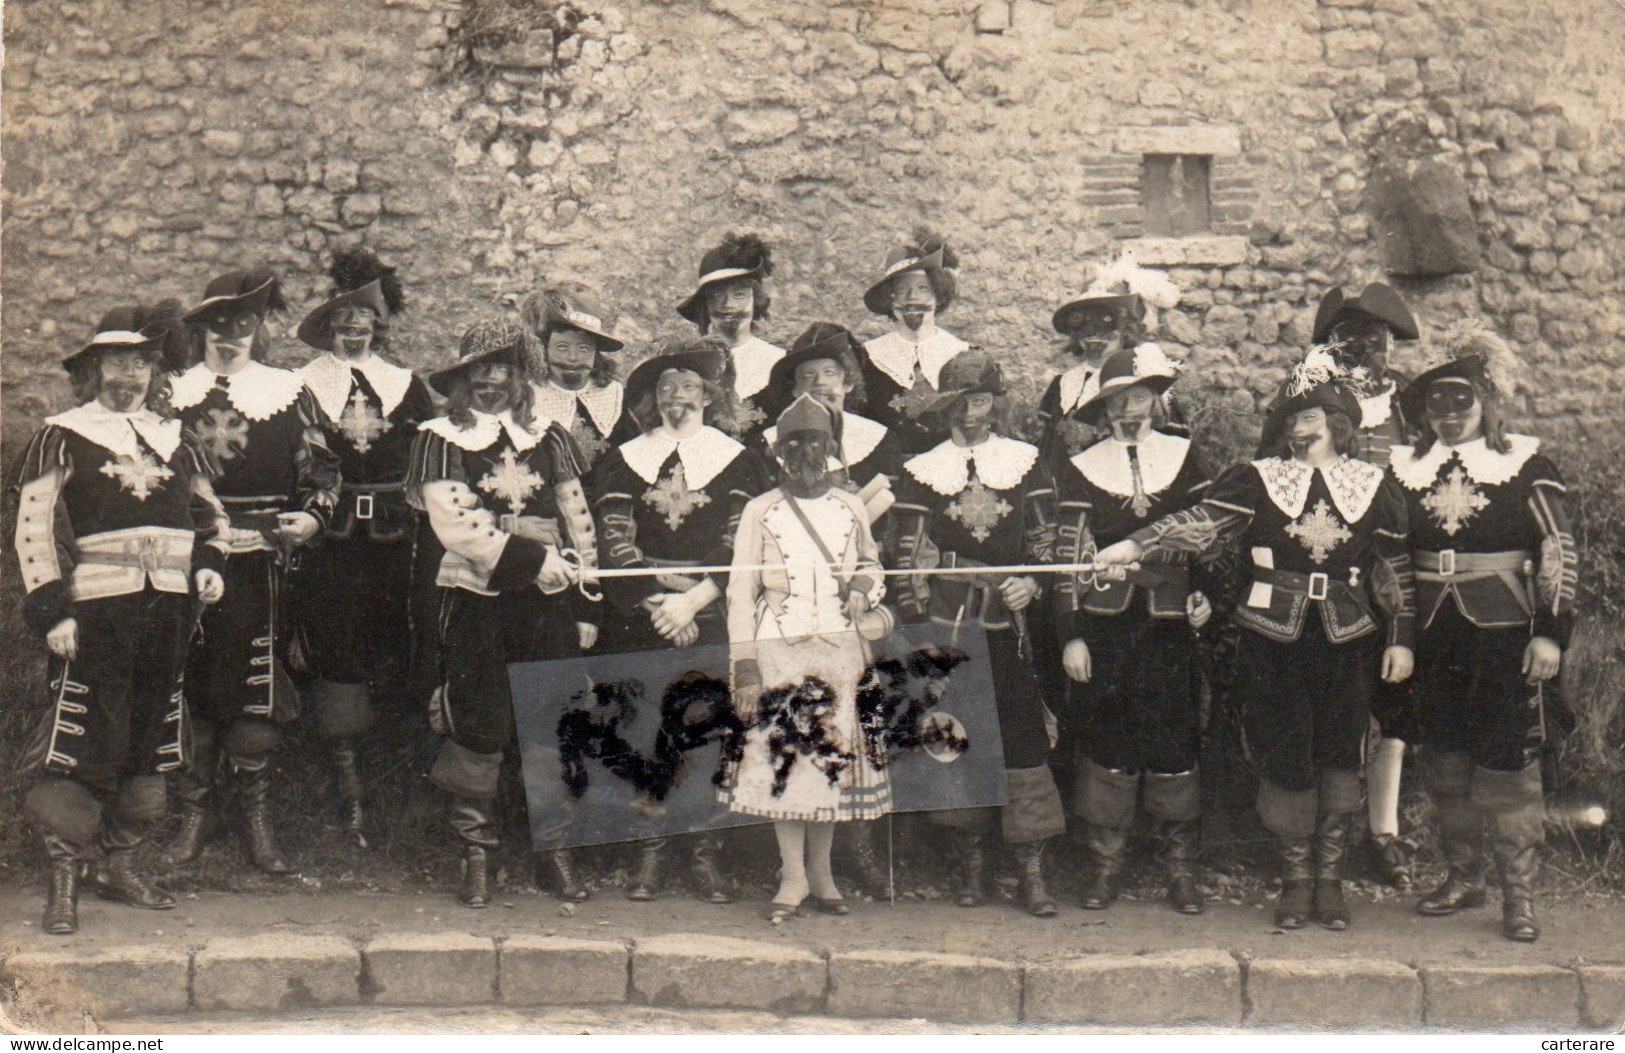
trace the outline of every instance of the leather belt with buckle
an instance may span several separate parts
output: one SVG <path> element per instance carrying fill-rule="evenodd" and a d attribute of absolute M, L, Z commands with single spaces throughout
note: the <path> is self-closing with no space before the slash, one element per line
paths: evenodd
<path fill-rule="evenodd" d="M 1439 562 L 1438 573 L 1444 576 L 1453 576 L 1456 572 L 1456 550 L 1443 550 L 1438 553 Z"/>
<path fill-rule="evenodd" d="M 1312 572 L 1308 577 L 1307 597 L 1312 600 L 1324 600 L 1328 597 L 1329 577 L 1325 572 Z"/>
<path fill-rule="evenodd" d="M 374 498 L 372 494 L 363 493 L 356 496 L 355 515 L 356 520 L 371 520 L 374 516 Z"/>

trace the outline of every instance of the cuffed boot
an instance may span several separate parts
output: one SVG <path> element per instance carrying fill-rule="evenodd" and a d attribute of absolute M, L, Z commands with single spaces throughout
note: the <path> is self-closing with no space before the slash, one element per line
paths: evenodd
<path fill-rule="evenodd" d="M 1195 864 L 1200 842 L 1200 819 L 1174 821 L 1164 820 L 1158 822 L 1156 832 L 1168 882 L 1165 897 L 1172 908 L 1184 915 L 1200 915 L 1204 909 L 1204 901 L 1195 881 Z"/>
<path fill-rule="evenodd" d="M 1058 905 L 1046 888 L 1043 866 L 1045 841 L 1019 842 L 1010 846 L 1012 854 L 1017 862 L 1021 893 L 1026 911 L 1034 917 L 1052 917 L 1058 915 Z"/>
<path fill-rule="evenodd" d="M 1281 929 L 1299 929 L 1306 926 L 1313 908 L 1313 872 L 1314 844 L 1310 837 L 1281 836 L 1279 840 L 1282 869 L 1281 877 L 1282 885 L 1275 912 L 1275 924 Z"/>
<path fill-rule="evenodd" d="M 718 864 L 720 841 L 715 834 L 699 834 L 692 852 L 692 866 L 698 894 L 704 901 L 715 904 L 727 904 L 733 902 Z"/>
<path fill-rule="evenodd" d="M 160 855 L 159 864 L 169 869 L 194 863 L 200 858 L 206 846 L 219 836 L 224 827 L 217 810 L 213 782 L 216 774 L 213 753 L 205 748 L 199 750 L 192 770 L 174 776 L 174 791 L 180 802 L 181 822 L 175 837 Z"/>
<path fill-rule="evenodd" d="M 97 872 L 95 890 L 98 897 L 142 909 L 165 910 L 174 908 L 177 902 L 172 895 L 150 883 L 136 866 L 136 853 L 144 838 L 144 825 L 141 821 L 117 815 L 109 815 L 105 819 L 100 839 L 107 863 Z"/>
<path fill-rule="evenodd" d="M 457 897 L 459 904 L 474 909 L 488 907 L 491 898 L 490 885 L 490 855 L 500 844 L 489 801 L 454 796 L 447 805 L 447 822 L 462 844 L 462 883 Z"/>
<path fill-rule="evenodd" d="M 1538 842 L 1513 845 L 1496 845 L 1496 860 L 1503 891 L 1503 933 L 1506 938 L 1520 942 L 1536 942 L 1541 932 L 1534 897 L 1533 884 L 1538 871 Z"/>
<path fill-rule="evenodd" d="M 1410 891 L 1414 884 L 1413 872 L 1414 844 L 1398 835 L 1373 835 L 1373 846 L 1377 853 L 1379 866 L 1384 882 L 1397 891 Z"/>
<path fill-rule="evenodd" d="M 358 769 L 355 741 L 351 739 L 337 739 L 331 743 L 331 755 L 335 765 L 338 787 L 341 797 L 341 817 L 346 835 L 357 848 L 365 850 L 370 847 L 365 831 L 367 817 L 364 802 L 363 788 Z"/>
<path fill-rule="evenodd" d="M 549 871 L 557 886 L 557 894 L 561 900 L 580 902 L 590 898 L 590 892 L 580 880 L 574 868 L 573 856 L 569 848 L 541 852 L 544 868 Z"/>
<path fill-rule="evenodd" d="M 241 803 L 245 846 L 254 865 L 268 874 L 279 875 L 288 873 L 290 869 L 276 840 L 270 805 L 271 781 L 271 765 L 268 757 L 231 757 L 229 761 L 236 780 Z"/>
<path fill-rule="evenodd" d="M 1535 906 L 1533 884 L 1538 871 L 1538 852 L 1544 838 L 1544 811 L 1540 770 L 1537 762 L 1518 772 L 1504 772 L 1481 769 L 1475 772 L 1473 796 L 1489 814 L 1491 844 L 1502 889 L 1503 933 L 1506 938 L 1520 942 L 1535 942 L 1541 931 Z"/>
<path fill-rule="evenodd" d="M 42 920 L 42 930 L 51 935 L 70 935 L 78 931 L 77 907 L 84 849 L 60 834 L 47 832 L 43 838 L 50 865 L 47 893 L 47 901 Z"/>
<path fill-rule="evenodd" d="M 660 892 L 659 882 L 661 859 L 668 842 L 666 837 L 647 839 L 639 842 L 639 858 L 637 870 L 626 895 L 629 900 L 638 901 L 652 901 Z"/>
<path fill-rule="evenodd" d="M 959 907 L 972 908 L 983 906 L 987 898 L 985 873 L 986 869 L 986 833 L 982 828 L 972 827 L 953 827 L 953 842 L 961 870 L 961 885 L 955 894 L 955 902 Z"/>
<path fill-rule="evenodd" d="M 1470 796 L 1472 763 L 1465 754 L 1447 754 L 1429 758 L 1427 768 L 1441 848 L 1448 867 L 1445 881 L 1416 904 L 1418 913 L 1429 916 L 1447 916 L 1463 910 L 1483 906 L 1486 901 L 1483 850 L 1483 812 Z"/>
<path fill-rule="evenodd" d="M 1130 830 L 1104 826 L 1093 822 L 1086 824 L 1086 843 L 1089 859 L 1089 872 L 1083 888 L 1079 894 L 1079 905 L 1085 910 L 1105 910 L 1118 898 L 1120 877 L 1125 861 Z"/>
<path fill-rule="evenodd" d="M 1342 884 L 1342 872 L 1355 822 L 1355 814 L 1349 811 L 1323 814 L 1318 821 L 1314 838 L 1315 858 L 1315 877 L 1313 891 L 1314 919 L 1323 927 L 1333 931 L 1345 931 L 1351 922 Z"/>

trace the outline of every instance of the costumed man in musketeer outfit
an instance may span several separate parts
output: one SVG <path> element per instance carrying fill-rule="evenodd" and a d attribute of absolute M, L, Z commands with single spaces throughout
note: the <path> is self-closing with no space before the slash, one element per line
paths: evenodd
<path fill-rule="evenodd" d="M 1531 942 L 1540 935 L 1533 894 L 1544 815 L 1539 754 L 1545 737 L 1542 684 L 1558 674 L 1571 629 L 1578 574 L 1575 542 L 1566 517 L 1566 490 L 1560 474 L 1536 438 L 1506 432 L 1502 414 L 1513 389 L 1513 351 L 1496 335 L 1479 329 L 1449 338 L 1442 362 L 1418 376 L 1404 396 L 1408 419 L 1420 423 L 1416 447 L 1395 446 L 1390 467 L 1409 504 L 1418 596 L 1417 697 L 1427 776 L 1449 872 L 1444 884 L 1417 903 L 1420 914 L 1445 915 L 1485 903 L 1482 835 L 1487 822 L 1501 884 L 1504 936 Z"/>
<path fill-rule="evenodd" d="M 774 364 L 783 357 L 786 351 L 760 338 L 754 330 L 758 321 L 767 319 L 770 301 L 764 281 L 773 271 L 770 247 L 759 235 L 731 233 L 702 257 L 696 290 L 676 308 L 679 314 L 698 326 L 701 333 L 719 336 L 729 347 L 732 366 L 734 404 L 732 416 L 718 420 L 737 439 L 752 439 L 770 419 L 759 403 Z"/>
<path fill-rule="evenodd" d="M 636 436 L 638 428 L 624 410 L 624 385 L 615 378 L 615 361 L 624 344 L 609 334 L 607 314 L 597 292 L 580 282 L 562 282 L 526 298 L 519 307 L 524 320 L 541 345 L 540 361 L 530 363 L 537 419 L 559 422 L 574 438 L 581 453 L 583 468 L 589 473 L 606 451 Z"/>
<path fill-rule="evenodd" d="M 1311 917 L 1332 931 L 1349 927 L 1341 876 L 1360 799 L 1362 755 L 1376 679 L 1400 682 L 1411 674 L 1414 607 L 1404 496 L 1383 470 L 1349 456 L 1360 421 L 1360 405 L 1345 373 L 1328 352 L 1315 348 L 1295 367 L 1268 410 L 1257 460 L 1226 469 L 1196 506 L 1169 514 L 1096 553 L 1100 564 L 1133 564 L 1167 550 L 1203 553 L 1238 537 L 1251 558 L 1250 582 L 1234 615 L 1243 630 L 1238 647 L 1238 680 L 1247 744 L 1261 778 L 1257 806 L 1265 825 L 1279 837 L 1284 879 L 1274 918 L 1280 928 L 1302 928 Z"/>
<path fill-rule="evenodd" d="M 412 450 L 406 481 L 407 499 L 425 512 L 444 552 L 438 573 L 442 688 L 437 698 L 445 734 L 429 780 L 448 793 L 447 822 L 462 847 L 463 875 L 458 901 L 469 908 L 486 908 L 491 897 L 492 855 L 500 846 L 500 827 L 493 808 L 505 748 L 516 736 L 508 664 L 566 658 L 579 654 L 582 635 L 575 598 L 566 591 L 577 575 L 561 554 L 566 546 L 580 552 L 583 565 L 595 563 L 595 537 L 574 442 L 558 423 L 534 421 L 530 386 L 525 373 L 529 334 L 521 325 L 504 322 L 479 322 L 464 332 L 456 363 L 431 375 L 430 385 L 447 396 L 445 415 L 423 422 Z M 586 898 L 565 852 L 549 852 L 564 898 Z M 532 810 L 547 811 L 546 804 L 531 801 Z"/>
<path fill-rule="evenodd" d="M 661 424 L 606 454 L 594 474 L 594 509 L 605 568 L 649 568 L 652 576 L 604 579 L 607 649 L 621 653 L 728 643 L 723 579 L 685 574 L 683 567 L 728 565 L 745 503 L 769 487 L 759 459 L 737 441 L 706 422 L 713 412 L 728 416 L 727 347 L 718 337 L 684 342 L 639 364 L 627 378 L 627 400 L 654 403 Z M 696 835 L 692 867 L 703 897 L 714 903 L 731 902 L 717 865 L 718 841 L 711 833 Z M 651 900 L 659 893 L 660 863 L 668 838 L 640 841 L 640 862 L 627 894 L 632 900 Z"/>
<path fill-rule="evenodd" d="M 1057 624 L 1069 630 L 1062 665 L 1082 694 L 1081 760 L 1077 780 L 1077 812 L 1084 818 L 1091 870 L 1079 902 L 1087 909 L 1105 909 L 1115 900 L 1139 795 L 1152 818 L 1167 879 L 1167 899 L 1181 913 L 1198 914 L 1204 907 L 1193 873 L 1200 844 L 1200 790 L 1197 766 L 1201 735 L 1195 635 L 1213 614 L 1203 592 L 1193 589 L 1189 553 L 1164 549 L 1125 579 L 1084 575 L 1063 577 L 1057 584 Z M 1059 506 L 1058 561 L 1087 564 L 1097 546 L 1115 543 L 1167 512 L 1191 506 L 1210 484 L 1187 439 L 1155 430 L 1163 418 L 1162 396 L 1175 380 L 1176 368 L 1154 343 L 1115 352 L 1102 364 L 1098 393 L 1077 409 L 1082 423 L 1109 426 L 1110 436 L 1071 457 L 1056 482 Z"/>
<path fill-rule="evenodd" d="M 1332 288 L 1321 300 L 1314 321 L 1312 341 L 1334 347 L 1334 353 L 1362 382 L 1359 394 L 1362 420 L 1354 455 L 1380 467 L 1388 466 L 1391 448 L 1408 440 L 1408 425 L 1401 401 L 1409 380 L 1388 366 L 1394 340 L 1417 340 L 1419 331 L 1412 314 L 1395 291 L 1384 283 L 1370 283 L 1355 297 L 1347 297 L 1341 288 Z M 1369 831 L 1384 880 L 1400 891 L 1411 889 L 1414 843 L 1400 836 L 1399 811 L 1402 770 L 1407 742 L 1416 742 L 1414 681 L 1397 684 L 1379 683 L 1373 702 L 1373 717 L 1378 733 L 1365 761 Z"/>
<path fill-rule="evenodd" d="M 1040 446 L 1053 473 L 1060 477 L 1068 460 L 1102 437 L 1100 426 L 1085 419 L 1082 410 L 1098 391 L 1104 360 L 1121 350 L 1134 350 L 1156 325 L 1154 310 L 1168 310 L 1180 303 L 1180 290 L 1162 272 L 1139 267 L 1127 251 L 1099 271 L 1085 293 L 1054 311 L 1052 328 L 1069 338 L 1066 350 L 1077 358 L 1077 362 L 1053 378 L 1040 399 L 1038 413 L 1043 426 Z M 1170 405 L 1164 405 L 1162 431 L 1179 422 Z"/>
<path fill-rule="evenodd" d="M 276 279 L 268 270 L 231 271 L 208 284 L 203 301 L 185 316 L 203 350 L 202 361 L 172 378 L 171 402 L 187 428 L 205 444 L 222 468 L 214 486 L 231 519 L 225 599 L 203 614 L 201 643 L 193 649 L 187 675 L 187 697 L 196 710 L 196 761 L 178 780 L 182 807 L 181 829 L 162 857 L 167 866 L 194 862 L 220 826 L 213 790 L 221 762 L 237 786 L 248 853 L 256 866 L 271 874 L 290 870 L 276 841 L 270 806 L 272 756 L 281 739 L 280 726 L 298 718 L 298 697 L 284 665 L 289 643 L 287 581 L 289 562 L 306 547 L 318 543 L 337 506 L 340 488 L 339 459 L 326 443 L 330 423 L 313 393 L 297 373 L 264 364 L 269 338 L 263 323 L 268 312 L 284 309 Z"/>
<path fill-rule="evenodd" d="M 864 304 L 872 313 L 892 320 L 892 331 L 866 342 L 861 364 L 868 414 L 888 427 L 905 454 L 920 453 L 934 446 L 938 438 L 920 418 L 925 408 L 934 403 L 943 366 L 969 347 L 964 341 L 937 327 L 937 317 L 951 305 L 957 292 L 958 256 L 936 235 L 919 230 L 908 243 L 888 251 L 881 276 L 864 292 Z"/>
<path fill-rule="evenodd" d="M 94 840 L 106 854 L 106 866 L 95 878 L 98 896 L 144 909 L 171 909 L 177 902 L 136 869 L 136 852 L 150 824 L 165 816 L 165 775 L 188 762 L 191 731 L 181 680 L 198 604 L 213 604 L 222 598 L 225 518 L 210 488 L 214 459 L 164 406 L 162 357 L 184 349 L 186 339 L 178 302 L 169 301 L 156 307 L 120 307 L 106 313 L 90 343 L 63 361 L 81 404 L 49 419 L 28 444 L 12 487 L 18 494 L 15 544 L 25 590 L 24 613 L 29 627 L 42 635 L 49 651 L 47 708 L 21 765 L 38 775 L 23 804 L 41 828 L 51 867 L 42 931 L 59 936 L 76 932 L 80 873 Z"/>
<path fill-rule="evenodd" d="M 859 623 L 866 614 L 880 615 L 880 632 L 892 624 L 878 608 L 886 589 L 864 502 L 837 484 L 830 468 L 836 442 L 833 411 L 822 401 L 803 393 L 776 420 L 772 450 L 781 466 L 779 485 L 745 505 L 732 555 L 737 571 L 729 576 L 727 598 L 734 707 L 745 732 L 731 785 L 719 794 L 734 812 L 773 818 L 782 863 L 780 885 L 765 915 L 771 921 L 795 916 L 809 893 L 823 914 L 849 914 L 830 867 L 835 824 L 876 819 L 890 811 L 890 792 L 884 769 L 885 741 L 861 719 L 857 692 L 871 658 Z"/>
<path fill-rule="evenodd" d="M 944 365 L 928 412 L 950 437 L 904 462 L 892 511 L 898 569 L 985 566 L 992 568 L 1053 562 L 1056 527 L 1055 492 L 1037 447 L 996 433 L 995 425 L 1007 412 L 1004 383 L 998 363 L 979 349 L 969 349 Z M 1002 811 L 1002 835 L 1017 860 L 1025 909 L 1037 916 L 1054 916 L 1058 908 L 1044 885 L 1043 848 L 1047 839 L 1065 832 L 1061 800 L 1046 759 L 1052 746 L 1051 718 L 1043 702 L 1028 621 L 1043 590 L 1035 576 L 992 570 L 985 574 L 903 577 L 896 601 L 905 619 L 955 627 L 968 622 L 985 630 L 1004 754 L 1008 803 Z M 986 901 L 985 855 L 991 817 L 984 808 L 929 813 L 933 822 L 953 829 L 965 883 L 955 897 L 960 906 L 975 907 Z"/>
<path fill-rule="evenodd" d="M 375 691 L 402 689 L 411 643 L 409 611 L 415 512 L 406 504 L 402 483 L 417 425 L 435 414 L 429 389 L 412 371 L 383 359 L 391 320 L 405 307 L 401 285 L 393 267 L 383 265 L 369 249 L 338 252 L 329 271 L 334 284 L 333 296 L 309 313 L 297 329 L 300 341 L 324 353 L 298 370 L 331 423 L 329 441 L 341 464 L 342 491 L 321 543 L 307 554 L 294 578 L 295 613 L 310 652 L 317 724 L 337 769 L 346 833 L 358 847 L 368 848 L 363 783 L 358 767 L 358 741 L 375 723 Z"/>
<path fill-rule="evenodd" d="M 834 323 L 814 323 L 799 336 L 786 356 L 774 365 L 765 400 L 775 418 L 801 395 L 810 395 L 834 413 L 832 424 L 835 443 L 827 465 L 832 483 L 856 495 L 865 506 L 869 527 L 885 558 L 888 553 L 889 519 L 886 514 L 895 499 L 891 487 L 901 470 L 901 452 L 888 427 L 852 410 L 861 408 L 859 396 L 861 347 L 848 329 Z M 890 871 L 879 855 L 877 823 L 854 820 L 839 827 L 850 836 L 849 846 L 866 888 L 878 898 L 890 896 Z M 779 434 L 775 424 L 762 432 L 764 464 L 777 463 L 772 451 Z"/>

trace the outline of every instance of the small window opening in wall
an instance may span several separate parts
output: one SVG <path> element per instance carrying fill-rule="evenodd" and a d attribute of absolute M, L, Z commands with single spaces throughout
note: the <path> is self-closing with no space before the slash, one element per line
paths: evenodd
<path fill-rule="evenodd" d="M 1175 237 L 1206 233 L 1211 230 L 1210 185 L 1211 158 L 1206 155 L 1146 154 L 1143 161 L 1142 184 L 1145 234 L 1154 237 Z"/>

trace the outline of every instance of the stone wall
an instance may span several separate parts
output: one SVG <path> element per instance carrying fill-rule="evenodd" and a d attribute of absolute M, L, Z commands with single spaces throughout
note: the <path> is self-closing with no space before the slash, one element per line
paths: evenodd
<path fill-rule="evenodd" d="M 54 364 L 112 303 L 163 294 L 194 301 L 214 272 L 261 260 L 283 268 L 296 309 L 275 352 L 282 362 L 305 357 L 290 331 L 326 285 L 320 271 L 334 247 L 363 239 L 401 266 L 416 308 L 397 330 L 399 355 L 420 368 L 447 356 L 462 328 L 548 277 L 577 276 L 604 287 L 619 310 L 618 332 L 636 345 L 684 329 L 672 306 L 688 292 L 699 252 L 726 229 L 757 229 L 774 242 L 779 265 L 768 337 L 785 344 L 815 318 L 880 331 L 859 300 L 889 242 L 921 222 L 946 232 L 962 254 L 961 296 L 942 324 L 1003 354 L 1030 392 L 1056 364 L 1051 309 L 1084 286 L 1090 262 L 1126 239 L 1145 239 L 1145 258 L 1168 261 L 1186 300 L 1163 318 L 1160 337 L 1244 412 L 1306 344 L 1314 305 L 1324 288 L 1382 278 L 1382 264 L 1418 251 L 1394 241 L 1388 183 L 1432 179 L 1449 202 L 1438 243 L 1459 274 L 1392 279 L 1415 305 L 1429 340 L 1454 321 L 1483 314 L 1516 341 L 1547 385 L 1526 406 L 1543 424 L 1579 435 L 1619 403 L 1625 232 L 1621 125 L 1625 118 L 1625 10 L 1609 0 L 1561 0 L 1548 12 L 1520 0 L 762 0 L 298 0 L 11 0 L 4 7 L 4 395 L 11 434 L 68 397 Z M 1211 228 L 1203 238 L 1151 239 L 1139 182 L 1144 154 L 1171 150 L 1211 156 Z"/>

